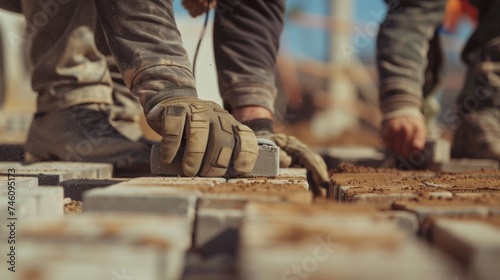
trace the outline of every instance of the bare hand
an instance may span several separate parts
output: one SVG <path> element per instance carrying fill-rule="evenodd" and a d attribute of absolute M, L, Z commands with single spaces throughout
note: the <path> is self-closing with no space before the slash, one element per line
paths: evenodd
<path fill-rule="evenodd" d="M 382 136 L 386 146 L 398 155 L 401 155 L 407 159 L 414 150 L 422 151 L 424 149 L 426 137 L 426 128 L 423 120 L 415 117 L 405 116 L 397 117 L 384 121 L 382 125 Z"/>

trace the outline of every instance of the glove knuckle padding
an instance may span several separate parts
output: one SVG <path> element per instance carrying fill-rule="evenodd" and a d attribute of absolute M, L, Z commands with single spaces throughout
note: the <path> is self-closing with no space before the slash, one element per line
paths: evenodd
<path fill-rule="evenodd" d="M 223 176 L 226 172 L 230 162 L 235 144 L 235 141 L 232 128 L 233 122 L 237 122 L 227 112 L 217 107 L 213 106 L 210 113 L 211 127 L 210 125 L 209 139 L 201 172 L 201 176 Z"/>
<path fill-rule="evenodd" d="M 209 136 L 210 123 L 206 115 L 199 113 L 193 113 L 189 116 L 186 128 L 186 148 L 183 157 L 183 164 L 182 166 L 184 174 L 188 176 L 195 176 L 199 171 L 202 164 L 204 155 L 207 147 Z M 191 112 L 196 111 L 196 108 L 194 108 L 190 105 Z"/>
<path fill-rule="evenodd" d="M 161 161 L 167 164 L 171 163 L 177 153 L 181 143 L 186 117 L 186 108 L 182 106 L 175 105 L 171 106 L 167 106 L 163 111 L 163 120 L 167 119 L 167 121 L 162 121 L 162 127 L 161 132 L 162 138 L 160 151 L 160 155 Z"/>
<path fill-rule="evenodd" d="M 236 139 L 236 143 L 234 153 L 234 163 L 233 167 L 236 174 L 242 174 L 251 172 L 257 159 L 259 149 L 256 137 L 252 130 L 246 126 L 242 125 L 238 125 L 232 129 L 234 129 L 234 134 Z"/>

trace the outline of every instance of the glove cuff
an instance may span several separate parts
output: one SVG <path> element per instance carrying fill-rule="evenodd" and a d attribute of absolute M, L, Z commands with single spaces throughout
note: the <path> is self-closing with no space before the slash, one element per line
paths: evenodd
<path fill-rule="evenodd" d="M 242 122 L 242 124 L 247 126 L 255 132 L 253 133 L 274 133 L 273 124 L 273 120 L 271 119 L 260 118 L 258 119 L 249 120 Z"/>

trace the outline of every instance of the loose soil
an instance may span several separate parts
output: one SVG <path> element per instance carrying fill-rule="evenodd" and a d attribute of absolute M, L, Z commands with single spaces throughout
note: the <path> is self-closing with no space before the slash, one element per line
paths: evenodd
<path fill-rule="evenodd" d="M 82 213 L 83 209 L 83 203 L 80 201 L 76 201 L 74 200 L 69 203 L 65 205 L 64 206 L 64 211 L 65 215 L 76 215 Z"/>

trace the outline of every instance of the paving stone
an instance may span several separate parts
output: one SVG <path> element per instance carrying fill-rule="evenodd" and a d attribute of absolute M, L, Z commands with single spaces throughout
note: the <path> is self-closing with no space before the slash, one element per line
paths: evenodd
<path fill-rule="evenodd" d="M 384 211 L 379 214 L 391 220 L 395 221 L 399 228 L 411 234 L 415 234 L 418 233 L 419 229 L 419 223 L 417 215 L 413 213 L 404 211 Z"/>
<path fill-rule="evenodd" d="M 178 216 L 182 217 L 192 230 L 193 229 L 197 199 L 201 196 L 201 192 L 197 191 L 158 187 L 133 187 L 135 186 L 121 187 L 117 185 L 109 187 L 91 190 L 84 193 L 84 211 L 95 212 L 130 212 L 159 214 L 171 216 Z"/>
<path fill-rule="evenodd" d="M 279 171 L 277 179 L 290 178 L 299 178 L 307 180 L 307 169 L 303 168 L 280 168 Z"/>
<path fill-rule="evenodd" d="M 161 279 L 180 279 L 180 277 L 164 278 L 158 265 L 161 257 L 155 248 L 119 246 L 108 244 L 76 244 L 72 243 L 64 244 L 44 243 L 36 241 L 26 240 L 17 247 L 17 269 L 15 273 L 6 270 L 5 266 L 1 264 L 0 279 L 5 280 L 25 280 L 29 279 L 46 280 L 64 280 L 109 279 L 113 280 L 130 279 L 156 280 Z"/>
<path fill-rule="evenodd" d="M 233 178 L 235 179 L 230 179 L 226 182 L 231 183 L 241 183 L 250 184 L 263 183 L 267 184 L 286 185 L 300 185 L 304 187 L 305 189 L 309 189 L 309 185 L 306 179 L 280 179 L 258 178 Z"/>
<path fill-rule="evenodd" d="M 251 203 L 247 207 L 246 215 L 241 229 L 239 258 L 240 276 L 243 280 L 264 279 L 407 279 L 452 279 L 459 274 L 453 265 L 442 255 L 429 248 L 414 238 L 400 230 L 395 223 L 369 214 L 363 208 L 315 207 L 302 206 L 294 210 L 293 205 L 261 204 Z"/>
<path fill-rule="evenodd" d="M 29 165 L 31 167 L 42 169 L 46 168 L 49 169 L 74 170 L 86 170 L 82 174 L 82 179 L 109 179 L 113 177 L 113 165 L 105 163 L 97 163 L 75 162 L 40 162 Z M 86 171 L 91 169 L 91 172 Z"/>
<path fill-rule="evenodd" d="M 22 228 L 18 234 L 21 241 L 19 245 L 18 255 L 22 264 L 18 271 L 21 275 L 30 271 L 36 271 L 37 279 L 153 279 L 180 279 L 184 266 L 185 251 L 189 248 L 191 239 L 189 230 L 183 220 L 179 218 L 146 215 L 100 214 L 84 214 L 77 216 L 64 218 L 54 222 L 32 223 Z M 31 277 L 18 279 L 35 279 Z"/>
<path fill-rule="evenodd" d="M 11 180 L 10 181 L 14 181 L 15 183 L 15 188 L 30 188 L 37 187 L 38 185 L 38 178 L 34 177 L 17 177 L 15 173 L 12 174 L 15 176 L 11 176 Z M 9 180 L 8 176 L 0 176 L 0 189 L 6 188 L 9 186 Z M 13 184 L 12 182 L 11 185 Z"/>
<path fill-rule="evenodd" d="M 469 171 L 492 170 L 496 170 L 500 169 L 498 161 L 494 160 L 482 159 L 449 159 L 451 160 L 447 163 L 438 164 L 431 167 L 433 170 L 445 172 L 459 172 Z"/>
<path fill-rule="evenodd" d="M 311 204 L 313 200 L 313 196 L 311 192 L 305 189 L 303 185 L 291 184 L 276 184 L 265 181 L 255 181 L 251 183 L 245 181 L 241 182 L 237 182 L 218 184 L 214 189 L 205 190 L 203 195 L 198 203 L 199 208 L 235 209 L 242 209 L 245 204 L 250 201 L 273 202 L 286 202 L 300 204 Z"/>
<path fill-rule="evenodd" d="M 214 186 L 221 183 L 225 183 L 227 180 L 224 178 L 195 177 L 162 177 L 143 177 L 131 179 L 125 181 L 120 185 L 145 186 L 174 186 L 197 185 L 205 185 Z"/>
<path fill-rule="evenodd" d="M 374 205 L 378 207 L 387 207 L 391 205 L 394 201 L 401 200 L 408 200 L 413 199 L 418 197 L 418 195 L 413 193 L 388 193 L 384 194 L 368 193 L 364 193 L 358 194 L 353 195 L 345 201 L 356 203 L 365 203 Z"/>
<path fill-rule="evenodd" d="M 424 153 L 426 157 L 425 161 L 427 162 L 430 167 L 436 166 L 438 164 L 445 164 L 451 161 L 450 160 L 451 144 L 449 140 L 443 139 L 436 139 L 432 140 L 428 140 L 426 141 L 423 153 Z"/>
<path fill-rule="evenodd" d="M 240 225 L 244 215 L 242 210 L 232 209 L 220 209 L 200 208 L 197 212 L 194 241 L 195 248 L 197 248 L 203 255 L 208 256 L 223 254 L 229 254 L 235 256 L 236 252 Z"/>
<path fill-rule="evenodd" d="M 468 271 L 469 279 L 488 280 L 498 279 L 500 268 L 498 265 L 500 262 L 500 227 L 496 227 L 481 221 L 472 221 L 439 219 L 433 222 L 432 231 L 432 238 L 435 245 L 452 256 L 464 266 Z"/>
<path fill-rule="evenodd" d="M 314 150 L 317 152 L 323 157 L 329 169 L 336 168 L 339 164 L 343 163 L 347 163 L 354 164 L 362 166 L 379 167 L 395 167 L 395 158 L 379 151 L 372 147 L 362 146 L 345 146 L 343 147 L 336 147 L 316 149 Z"/>
<path fill-rule="evenodd" d="M 36 187 L 34 188 L 20 188 L 16 191 L 15 200 L 17 205 L 17 201 L 22 204 L 26 203 L 25 200 L 30 201 L 34 201 L 35 205 L 35 215 L 37 219 L 54 218 L 59 218 L 63 217 L 64 213 L 64 205 L 63 201 L 64 197 L 64 192 L 62 187 Z M 7 197 L 8 193 L 8 189 L 0 189 L 0 197 Z"/>
<path fill-rule="evenodd" d="M 431 217 L 443 217 L 466 216 L 487 216 L 489 212 L 488 206 L 472 205 L 430 205 L 419 205 L 414 203 L 402 202 L 395 202 L 392 207 L 395 210 L 404 210 L 416 213 L 420 224 L 422 225 L 426 218 Z"/>
<path fill-rule="evenodd" d="M 206 257 L 202 257 L 197 254 L 193 253 L 188 253 L 186 260 L 186 268 L 182 280 L 231 280 L 238 279 L 236 271 L 237 271 L 236 264 L 234 256 L 219 254 L 208 258 Z"/>
<path fill-rule="evenodd" d="M 259 153 L 254 167 L 252 171 L 243 177 L 253 177 L 257 176 L 262 177 L 275 177 L 278 175 L 279 165 L 279 148 L 272 142 L 268 140 L 265 144 L 259 143 Z M 151 174 L 156 175 L 183 176 L 184 172 L 182 171 L 181 158 L 183 155 L 184 148 L 182 145 L 179 152 L 170 165 L 162 164 L 160 158 L 160 144 L 156 144 L 152 146 L 151 157 Z M 258 140 L 262 142 L 262 139 Z"/>
<path fill-rule="evenodd" d="M 436 199 L 449 198 L 453 197 L 453 194 L 451 192 L 445 191 L 435 191 L 437 192 L 432 192 L 426 193 L 426 195 L 427 197 Z"/>
<path fill-rule="evenodd" d="M 8 206 L 10 201 L 7 196 L 0 195 L 0 203 L 1 207 L 0 214 L 0 222 L 5 225 L 7 224 L 7 218 L 16 218 L 19 220 L 30 220 L 38 218 L 37 205 L 37 201 L 35 197 L 25 197 L 21 200 L 16 200 L 14 205 L 15 211 L 15 215 L 9 215 L 9 211 Z"/>
<path fill-rule="evenodd" d="M 0 175 L 5 175 L 9 174 L 8 169 L 14 168 L 16 170 L 15 172 L 18 177 L 37 177 L 39 181 L 39 185 L 45 185 L 54 186 L 65 180 L 73 179 L 88 178 L 96 178 L 96 171 L 92 169 L 70 168 L 72 167 L 65 168 L 62 166 L 58 166 L 56 162 L 52 167 L 49 163 L 46 166 L 40 165 L 33 167 L 29 165 L 22 165 L 18 163 L 12 167 L 12 163 L 4 162 L 0 164 Z"/>
<path fill-rule="evenodd" d="M 64 188 L 64 193 L 65 197 L 68 197 L 74 200 L 81 201 L 83 198 L 83 193 L 88 190 L 97 188 L 101 188 L 121 183 L 124 180 L 116 179 L 74 179 L 70 180 L 66 180 L 58 184 Z"/>

